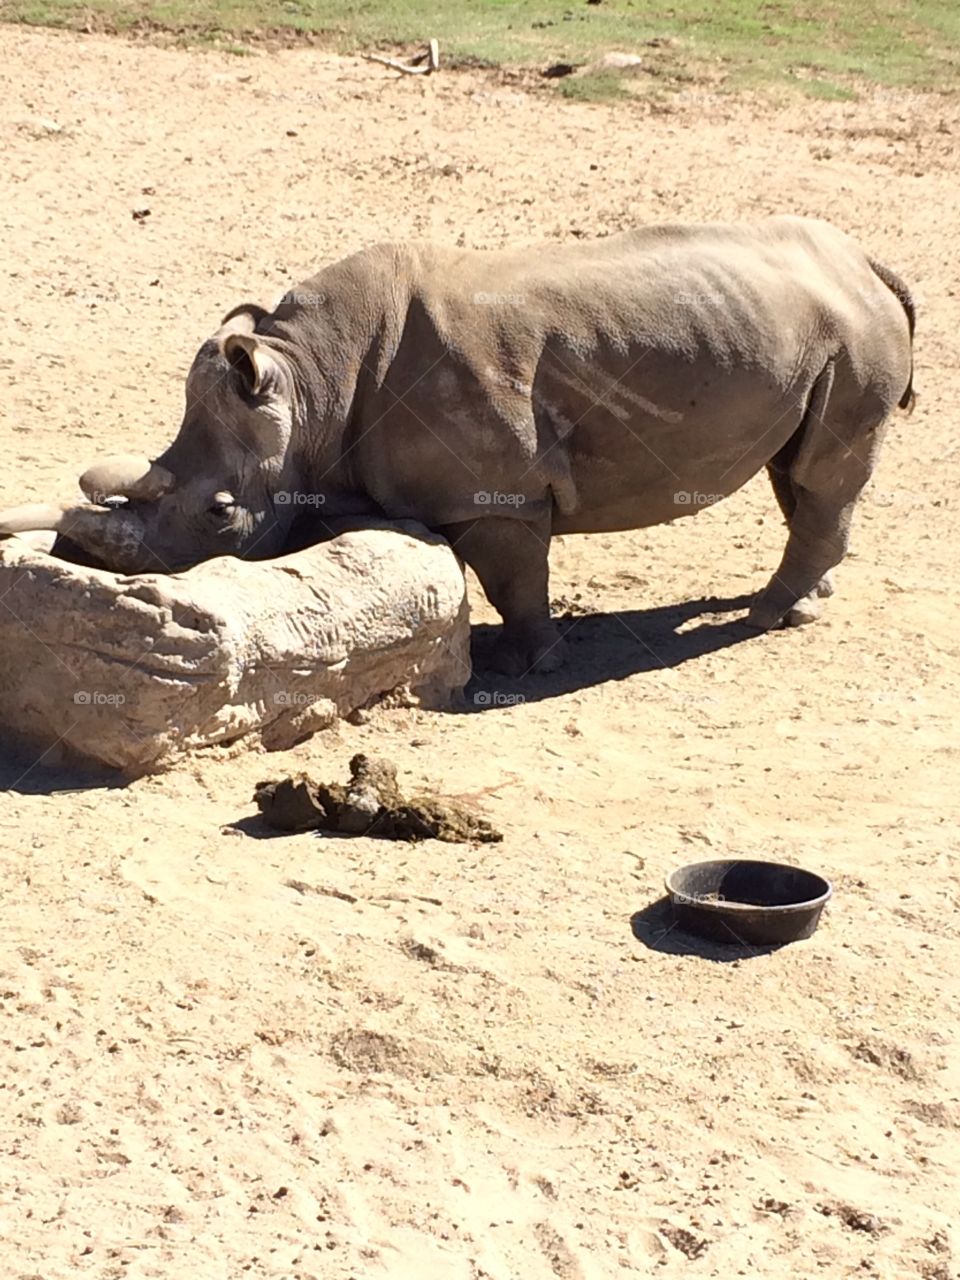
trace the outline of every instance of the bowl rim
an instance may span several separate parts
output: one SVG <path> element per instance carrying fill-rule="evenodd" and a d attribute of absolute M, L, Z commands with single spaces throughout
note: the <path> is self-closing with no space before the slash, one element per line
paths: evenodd
<path fill-rule="evenodd" d="M 735 914 L 750 913 L 776 916 L 813 910 L 826 904 L 833 895 L 833 885 L 829 879 L 817 872 L 792 864 L 753 858 L 735 858 L 731 859 L 712 859 L 686 864 L 674 868 L 666 874 L 664 881 L 666 889 L 674 904 L 706 912 Z M 824 891 L 815 897 L 798 902 L 765 906 L 728 900 L 706 900 L 691 896 L 674 887 L 672 880 L 682 872 L 710 866 L 721 866 L 732 867 L 743 864 L 797 871 L 813 876 L 826 886 Z"/>

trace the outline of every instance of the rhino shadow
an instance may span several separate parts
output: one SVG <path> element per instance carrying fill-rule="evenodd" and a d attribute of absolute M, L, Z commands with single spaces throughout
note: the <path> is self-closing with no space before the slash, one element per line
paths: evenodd
<path fill-rule="evenodd" d="M 559 697 L 575 691 L 640 674 L 674 667 L 758 636 L 741 618 L 703 623 L 688 630 L 679 630 L 684 624 L 699 617 L 747 610 L 756 596 L 752 593 L 733 597 L 708 597 L 645 609 L 636 609 L 590 614 L 561 614 L 555 619 L 568 648 L 563 669 L 548 675 L 529 674 L 518 679 L 498 674 L 487 665 L 500 628 L 479 623 L 472 628 L 471 644 L 474 673 L 465 690 L 464 702 L 453 710 L 459 714 L 495 711 L 519 702 L 529 703 Z"/>

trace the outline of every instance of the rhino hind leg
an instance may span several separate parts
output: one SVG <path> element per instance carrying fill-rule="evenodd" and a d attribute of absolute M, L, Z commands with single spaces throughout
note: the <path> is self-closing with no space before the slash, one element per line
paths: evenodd
<path fill-rule="evenodd" d="M 787 521 L 789 535 L 781 564 L 752 607 L 748 620 L 756 629 L 767 630 L 781 625 L 796 626 L 814 622 L 820 615 L 822 599 L 834 593 L 831 571 L 842 560 L 848 548 L 850 523 L 858 497 L 871 476 L 882 423 L 892 407 L 878 396 L 864 393 L 857 407 L 855 420 L 839 421 L 831 411 L 831 398 L 834 388 L 834 368 L 830 364 L 815 384 L 804 420 L 794 437 L 768 467 L 774 490 Z"/>
<path fill-rule="evenodd" d="M 800 431 L 768 465 L 768 474 L 777 500 L 789 529 L 795 513 L 797 502 L 797 495 L 789 473 L 789 466 L 796 453 L 796 444 Z M 819 601 L 835 594 L 835 584 L 832 570 L 827 570 L 811 593 L 799 601 L 784 617 L 783 621 L 785 626 L 799 626 L 814 621 L 820 616 L 821 608 Z"/>
<path fill-rule="evenodd" d="M 447 525 L 438 530 L 476 574 L 487 597 L 503 618 L 502 632 L 490 663 L 494 670 L 513 677 L 556 671 L 563 664 L 564 645 L 550 616 L 548 588 L 549 518 L 533 522 L 490 515 L 468 522 Z"/>

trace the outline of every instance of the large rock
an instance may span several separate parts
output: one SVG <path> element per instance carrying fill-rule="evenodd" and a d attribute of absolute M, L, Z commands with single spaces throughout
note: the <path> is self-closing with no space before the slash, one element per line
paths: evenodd
<path fill-rule="evenodd" d="M 213 559 L 181 575 L 124 576 L 65 562 L 16 537 L 0 543 L 0 725 L 43 753 L 58 748 L 133 774 L 163 769 L 197 748 L 255 734 L 270 749 L 285 748 L 389 690 L 406 687 L 426 706 L 448 702 L 469 678 L 469 626 L 463 573 L 447 543 L 412 523 L 346 532 L 333 540 L 270 562 Z"/>

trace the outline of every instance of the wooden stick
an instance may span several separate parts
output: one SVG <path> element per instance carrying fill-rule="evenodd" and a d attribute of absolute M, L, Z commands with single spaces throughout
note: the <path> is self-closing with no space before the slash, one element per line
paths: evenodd
<path fill-rule="evenodd" d="M 365 53 L 361 55 L 365 60 L 376 62 L 394 69 L 403 74 L 429 74 L 439 69 L 439 47 L 437 39 L 431 39 L 427 49 L 406 62 L 380 55 Z"/>

